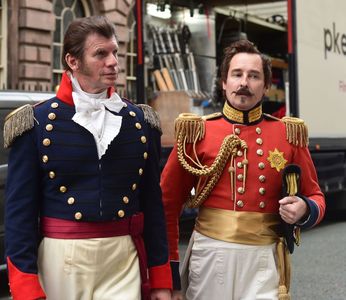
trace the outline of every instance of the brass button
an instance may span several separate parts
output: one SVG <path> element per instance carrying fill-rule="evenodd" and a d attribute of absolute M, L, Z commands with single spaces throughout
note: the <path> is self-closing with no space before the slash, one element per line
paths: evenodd
<path fill-rule="evenodd" d="M 237 190 L 239 194 L 243 194 L 245 191 L 243 187 L 239 187 Z"/>
<path fill-rule="evenodd" d="M 48 119 L 53 120 L 57 119 L 56 118 L 56 114 L 54 113 L 49 113 L 48 115 Z"/>
<path fill-rule="evenodd" d="M 243 207 L 244 205 L 243 201 L 242 200 L 238 200 L 236 204 L 237 204 L 238 207 Z"/>
<path fill-rule="evenodd" d="M 123 210 L 119 210 L 118 212 L 118 216 L 121 218 L 123 218 L 125 216 L 125 212 Z"/>
<path fill-rule="evenodd" d="M 71 205 L 75 203 L 75 198 L 73 197 L 69 197 L 67 201 L 68 204 Z"/>
<path fill-rule="evenodd" d="M 261 161 L 258 165 L 259 169 L 263 170 L 265 168 L 265 164 L 262 162 Z"/>
<path fill-rule="evenodd" d="M 238 174 L 237 177 L 238 180 L 241 181 L 242 181 L 244 177 L 243 174 Z"/>
<path fill-rule="evenodd" d="M 256 141 L 256 142 L 258 145 L 262 145 L 263 144 L 263 140 L 261 138 L 257 138 Z"/>
<path fill-rule="evenodd" d="M 129 114 L 130 116 L 135 117 L 136 115 L 136 113 L 132 111 L 130 111 Z"/>
<path fill-rule="evenodd" d="M 243 154 L 244 153 L 240 150 L 237 151 L 237 156 L 241 157 Z"/>
<path fill-rule="evenodd" d="M 45 128 L 46 128 L 46 131 L 52 131 L 53 129 L 53 125 L 51 124 L 47 124 Z"/>
<path fill-rule="evenodd" d="M 257 149 L 257 152 L 256 150 L 257 155 L 262 156 L 263 154 L 263 150 L 261 149 Z"/>
<path fill-rule="evenodd" d="M 142 127 L 140 123 L 136 123 L 135 125 L 137 129 L 141 129 Z"/>
<path fill-rule="evenodd" d="M 142 175 L 143 173 L 143 169 L 141 167 L 138 171 L 139 175 Z"/>
<path fill-rule="evenodd" d="M 50 139 L 46 138 L 42 141 L 42 144 L 45 146 L 49 146 L 51 143 Z"/>
<path fill-rule="evenodd" d="M 241 131 L 240 128 L 235 128 L 234 131 L 237 135 L 239 135 Z"/>
<path fill-rule="evenodd" d="M 43 155 L 42 158 L 43 163 L 47 163 L 49 159 L 47 155 Z"/>
<path fill-rule="evenodd" d="M 49 177 L 50 179 L 54 179 L 55 177 L 56 176 L 54 171 L 50 171 L 49 173 Z"/>
<path fill-rule="evenodd" d="M 59 104 L 57 102 L 53 102 L 51 105 L 52 108 L 58 108 Z"/>
<path fill-rule="evenodd" d="M 76 214 L 75 212 L 75 219 L 78 220 L 82 219 L 82 213 L 81 212 L 77 212 Z"/>
<path fill-rule="evenodd" d="M 260 189 L 259 187 L 259 193 L 262 195 L 264 195 L 266 191 L 265 188 L 261 187 Z"/>
<path fill-rule="evenodd" d="M 265 182 L 266 178 L 265 175 L 260 175 L 259 178 L 260 183 L 261 182 Z"/>
<path fill-rule="evenodd" d="M 132 190 L 134 191 L 135 189 L 136 191 L 137 185 L 135 182 L 132 186 Z"/>
<path fill-rule="evenodd" d="M 60 186 L 59 190 L 60 190 L 61 193 L 65 193 L 67 190 L 66 186 Z"/>
<path fill-rule="evenodd" d="M 143 153 L 143 158 L 146 159 L 148 158 L 148 153 L 146 152 Z"/>
<path fill-rule="evenodd" d="M 126 196 L 123 197 L 123 202 L 126 204 L 130 203 L 129 202 L 129 198 Z"/>
<path fill-rule="evenodd" d="M 141 136 L 141 141 L 142 143 L 146 143 L 146 141 L 147 141 L 145 136 Z"/>
<path fill-rule="evenodd" d="M 242 168 L 243 166 L 242 162 L 238 162 L 237 165 L 238 168 Z"/>
<path fill-rule="evenodd" d="M 256 129 L 256 133 L 259 134 L 261 134 L 262 130 L 261 132 L 261 128 L 257 127 Z"/>
<path fill-rule="evenodd" d="M 259 204 L 259 207 L 263 209 L 265 206 L 265 202 L 261 201 Z"/>

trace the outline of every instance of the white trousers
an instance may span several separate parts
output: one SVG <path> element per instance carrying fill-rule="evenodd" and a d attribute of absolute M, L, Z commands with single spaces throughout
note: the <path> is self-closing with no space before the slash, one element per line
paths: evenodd
<path fill-rule="evenodd" d="M 139 266 L 137 252 L 130 236 L 121 236 L 119 237 L 83 239 L 60 239 L 44 238 L 39 247 L 39 258 L 38 260 L 40 281 L 45 292 L 48 300 L 140 300 L 140 279 Z"/>
<path fill-rule="evenodd" d="M 276 245 L 255 246 L 232 243 L 216 240 L 195 232 L 190 242 L 193 242 L 190 258 L 186 257 L 189 261 L 189 267 L 188 284 L 186 294 L 186 300 L 274 300 L 278 299 L 278 289 L 279 277 L 276 262 Z"/>

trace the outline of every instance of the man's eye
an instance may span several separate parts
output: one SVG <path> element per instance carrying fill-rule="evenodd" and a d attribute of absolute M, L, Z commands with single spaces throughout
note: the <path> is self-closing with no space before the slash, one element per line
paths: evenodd
<path fill-rule="evenodd" d="M 259 77 L 259 75 L 257 74 L 250 74 L 249 77 L 251 79 L 258 79 Z"/>

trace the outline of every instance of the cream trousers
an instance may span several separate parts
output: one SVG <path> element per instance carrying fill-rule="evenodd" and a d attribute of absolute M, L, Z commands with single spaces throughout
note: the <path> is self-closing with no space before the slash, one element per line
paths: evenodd
<path fill-rule="evenodd" d="M 137 252 L 130 236 L 119 236 L 121 237 L 78 239 L 62 239 L 44 238 L 39 247 L 39 258 L 38 260 L 40 281 L 45 292 L 48 300 L 140 300 L 140 279 L 139 266 Z"/>

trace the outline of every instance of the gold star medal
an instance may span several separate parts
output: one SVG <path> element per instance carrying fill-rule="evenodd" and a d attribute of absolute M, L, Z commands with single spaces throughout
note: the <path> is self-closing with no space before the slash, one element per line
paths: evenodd
<path fill-rule="evenodd" d="M 285 165 L 287 162 L 287 161 L 284 157 L 284 152 L 280 152 L 276 147 L 274 151 L 269 151 L 269 157 L 266 159 L 270 162 L 270 166 L 276 169 L 279 173 L 280 171 L 280 170 L 284 169 Z"/>

